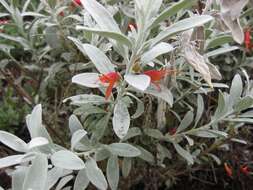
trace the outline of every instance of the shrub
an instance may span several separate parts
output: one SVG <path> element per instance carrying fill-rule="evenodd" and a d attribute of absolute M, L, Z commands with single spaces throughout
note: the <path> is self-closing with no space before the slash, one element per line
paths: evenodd
<path fill-rule="evenodd" d="M 0 34 L 1 37 L 19 44 L 29 56 L 28 59 L 35 62 L 27 67 L 18 65 L 24 69 L 39 71 L 42 61 L 49 68 L 45 78 L 39 82 L 35 89 L 40 89 L 31 98 L 31 104 L 38 103 L 38 99 L 45 100 L 50 96 L 50 89 L 60 86 L 67 91 L 61 96 L 57 110 L 63 103 L 66 107 L 74 109 L 74 114 L 69 117 L 69 128 L 71 136 L 70 144 L 64 147 L 60 144 L 56 144 L 43 124 L 41 104 L 37 104 L 26 118 L 26 122 L 31 138 L 30 142 L 26 143 L 18 137 L 4 131 L 0 131 L 0 141 L 19 154 L 0 159 L 0 167 L 16 166 L 11 172 L 13 189 L 34 189 L 38 190 L 51 189 L 86 189 L 91 183 L 98 189 L 116 189 L 133 185 L 127 179 L 142 179 L 152 171 L 170 188 L 179 172 L 191 172 L 197 167 L 209 165 L 213 162 L 220 164 L 224 161 L 215 154 L 215 150 L 223 151 L 221 147 L 229 147 L 227 143 L 231 141 L 242 143 L 247 143 L 242 139 L 237 138 L 238 131 L 244 124 L 253 122 L 251 108 L 253 104 L 251 85 L 247 71 L 241 67 L 241 71 L 231 69 L 237 74 L 233 76 L 224 74 L 224 80 L 217 66 L 211 62 L 219 59 L 225 62 L 231 60 L 230 52 L 236 50 L 240 55 L 242 48 L 234 43 L 244 43 L 244 32 L 239 21 L 243 8 L 247 6 L 247 1 L 242 1 L 236 6 L 237 1 L 221 1 L 217 4 L 207 1 L 204 10 L 199 4 L 199 12 L 191 11 L 190 7 L 197 4 L 195 0 L 182 0 L 176 3 L 159 0 L 155 2 L 148 0 L 109 2 L 90 0 L 81 0 L 81 4 L 67 1 L 43 1 L 35 8 L 36 3 L 27 0 L 21 12 L 17 5 L 1 0 L 0 3 L 9 11 L 3 16 L 10 16 L 14 21 L 18 36 L 14 37 L 7 34 Z M 4 51 L 11 61 L 17 64 L 10 51 L 14 46 L 4 45 Z M 73 76 L 71 87 L 64 83 L 69 75 Z M 27 16 L 32 17 L 32 21 L 25 23 Z M 31 2 L 32 11 L 27 11 Z M 151 184 L 151 189 L 159 184 Z M 74 84 L 79 84 L 75 88 L 71 89 Z M 44 35 L 37 39 L 36 35 Z M 43 69 L 42 76 L 46 75 Z"/>

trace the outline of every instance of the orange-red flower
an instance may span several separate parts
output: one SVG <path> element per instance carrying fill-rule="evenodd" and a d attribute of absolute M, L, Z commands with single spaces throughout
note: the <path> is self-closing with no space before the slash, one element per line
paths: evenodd
<path fill-rule="evenodd" d="M 121 78 L 120 74 L 117 72 L 109 72 L 111 73 L 104 74 L 99 77 L 99 81 L 104 84 L 109 84 L 106 90 L 106 97 L 105 95 L 106 100 L 109 98 L 112 92 L 112 90 L 114 86 Z"/>
<path fill-rule="evenodd" d="M 226 163 L 224 163 L 224 168 L 228 176 L 231 177 L 233 176 L 233 171 L 231 167 Z"/>
<path fill-rule="evenodd" d="M 253 48 L 253 46 L 251 42 L 251 29 L 249 28 L 247 28 L 244 33 L 244 41 L 245 47 L 248 52 Z"/>
<path fill-rule="evenodd" d="M 150 70 L 142 72 L 144 73 L 144 74 L 149 76 L 151 79 L 151 83 L 155 85 L 159 90 L 161 89 L 159 84 L 162 79 L 166 76 L 170 74 L 176 73 L 175 72 L 175 70 L 167 69 L 162 69 L 160 70 Z"/>
<path fill-rule="evenodd" d="M 241 166 L 240 169 L 241 173 L 246 174 L 244 175 L 248 175 L 250 171 L 249 170 L 248 166 Z"/>

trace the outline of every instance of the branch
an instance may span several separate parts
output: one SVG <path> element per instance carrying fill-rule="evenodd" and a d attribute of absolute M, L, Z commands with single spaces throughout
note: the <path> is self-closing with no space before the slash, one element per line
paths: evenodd
<path fill-rule="evenodd" d="M 18 95 L 22 98 L 30 105 L 34 104 L 33 103 L 33 98 L 26 92 L 24 88 L 23 88 L 18 84 L 15 83 L 15 79 L 11 72 L 9 71 L 7 71 L 7 72 L 2 69 L 1 68 L 0 73 L 2 73 L 3 74 L 6 80 L 9 84 L 10 85 L 15 89 Z"/>

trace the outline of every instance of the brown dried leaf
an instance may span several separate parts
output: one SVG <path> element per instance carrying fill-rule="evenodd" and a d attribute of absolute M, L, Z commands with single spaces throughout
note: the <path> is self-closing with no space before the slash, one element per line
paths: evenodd
<path fill-rule="evenodd" d="M 189 44 L 184 46 L 184 52 L 186 60 L 193 66 L 195 70 L 199 72 L 203 77 L 206 82 L 207 82 L 210 87 L 213 87 L 211 80 L 211 74 L 208 66 L 205 61 L 205 59 L 202 55 L 201 56 L 193 45 L 192 45 Z"/>
<path fill-rule="evenodd" d="M 220 0 L 221 10 L 222 13 L 229 12 L 230 16 L 233 21 L 239 18 L 242 11 L 245 6 L 247 5 L 248 1 L 249 0 Z"/>
<path fill-rule="evenodd" d="M 222 78 L 222 76 L 217 67 L 208 61 L 207 60 L 207 65 L 208 65 L 211 76 L 212 79 L 221 80 Z"/>
<path fill-rule="evenodd" d="M 193 66 L 195 70 L 199 72 L 203 77 L 210 87 L 213 87 L 211 80 L 212 76 L 216 79 L 218 78 L 219 72 L 215 66 L 211 64 L 209 65 L 209 61 L 199 53 L 194 45 L 191 43 L 195 42 L 191 40 L 196 40 L 196 35 L 193 35 L 197 32 L 192 29 L 192 30 L 185 31 L 182 35 L 182 40 L 181 40 L 186 60 Z"/>
<path fill-rule="evenodd" d="M 237 43 L 242 44 L 244 40 L 244 35 L 242 27 L 241 27 L 239 19 L 241 12 L 248 2 L 248 0 L 220 0 L 221 11 L 221 15 L 222 19 L 226 25 L 231 31 L 234 39 Z"/>

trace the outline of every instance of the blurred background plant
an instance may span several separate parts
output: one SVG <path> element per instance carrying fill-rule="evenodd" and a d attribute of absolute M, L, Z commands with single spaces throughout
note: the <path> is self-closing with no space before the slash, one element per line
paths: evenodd
<path fill-rule="evenodd" d="M 18 98 L 14 98 L 13 89 L 11 88 L 4 88 L 5 92 L 1 92 L 1 96 L 5 98 L 1 100 L 0 105 L 0 126 L 1 130 L 6 130 L 11 132 L 14 133 L 18 130 L 21 132 L 22 130 L 21 126 L 24 126 L 24 119 L 25 117 L 30 111 L 29 107 L 27 105 L 23 105 L 22 106 L 23 102 L 20 102 Z M 22 105 L 21 107 L 19 106 Z"/>

